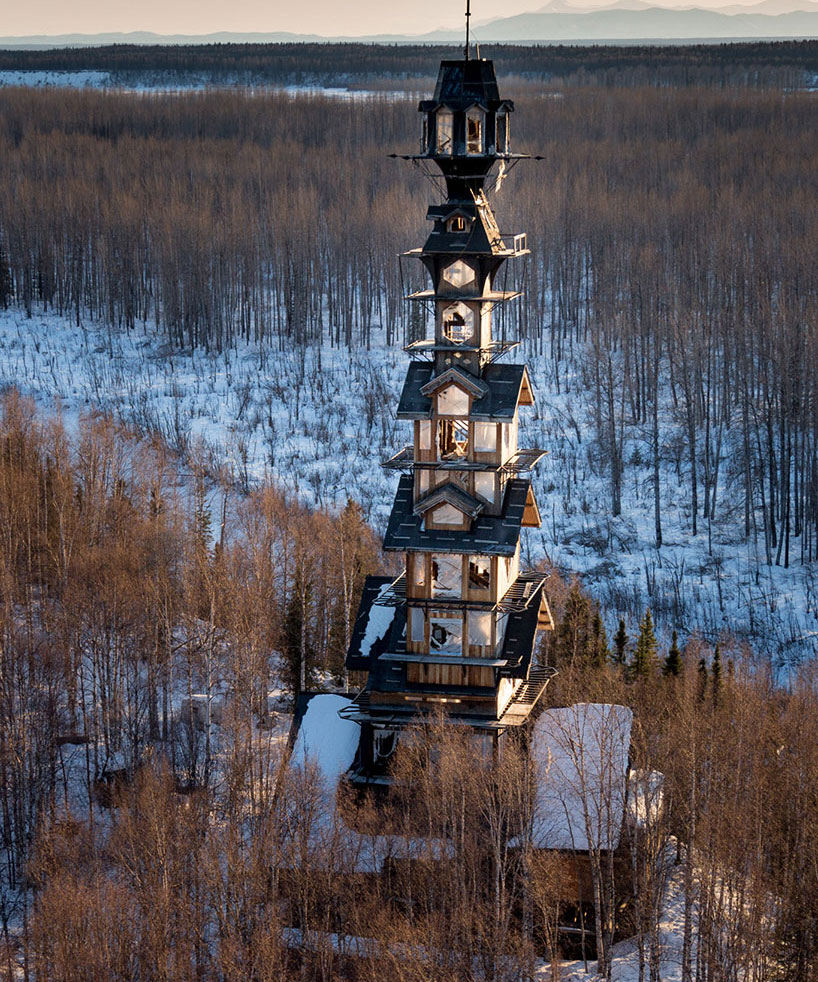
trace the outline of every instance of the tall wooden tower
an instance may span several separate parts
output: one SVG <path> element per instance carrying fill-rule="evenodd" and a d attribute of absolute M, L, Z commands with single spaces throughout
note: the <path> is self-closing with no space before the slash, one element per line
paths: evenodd
<path fill-rule="evenodd" d="M 496 289 L 497 273 L 507 259 L 528 254 L 525 234 L 501 235 L 484 188 L 497 161 L 504 167 L 524 155 L 511 154 L 509 120 L 514 104 L 500 97 L 492 62 L 469 57 L 468 46 L 463 60 L 442 61 L 433 99 L 420 102 L 423 126 L 419 160 L 437 165 L 445 178 L 447 200 L 428 209 L 432 230 L 424 246 L 405 255 L 419 259 L 429 272 L 432 286 L 407 298 L 434 309 L 434 336 L 415 341 L 406 348 L 412 357 L 396 416 L 413 424 L 413 441 L 384 464 L 403 471 L 384 539 L 384 550 L 405 553 L 405 571 L 397 578 L 368 577 L 347 658 L 347 669 L 369 672 L 365 686 L 344 714 L 361 724 L 360 747 L 349 779 L 362 782 L 388 782 L 389 762 L 404 727 L 425 710 L 442 707 L 451 722 L 471 727 L 476 737 L 493 746 L 511 728 L 524 725 L 552 672 L 531 666 L 537 631 L 553 627 L 544 591 L 544 574 L 520 571 L 520 529 L 541 525 L 529 474 L 544 451 L 518 448 L 518 410 L 534 403 L 526 366 L 500 360 L 518 344 L 492 336 L 492 310 L 520 294 Z"/>

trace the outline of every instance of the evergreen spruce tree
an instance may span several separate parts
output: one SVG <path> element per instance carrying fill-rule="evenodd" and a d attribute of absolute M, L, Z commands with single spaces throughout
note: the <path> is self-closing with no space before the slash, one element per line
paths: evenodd
<path fill-rule="evenodd" d="M 556 646 L 556 658 L 558 664 L 573 664 L 579 659 L 587 658 L 590 635 L 590 626 L 591 608 L 589 600 L 582 591 L 577 580 L 572 583 L 566 602 L 564 612 L 557 631 Z"/>
<path fill-rule="evenodd" d="M 658 645 L 655 636 L 650 608 L 648 608 L 640 625 L 640 632 L 637 640 L 632 667 L 634 678 L 649 677 L 655 671 Z"/>
<path fill-rule="evenodd" d="M 589 663 L 595 668 L 600 669 L 604 667 L 608 660 L 610 652 L 609 651 L 606 630 L 598 607 L 594 606 L 588 650 Z"/>
<path fill-rule="evenodd" d="M 698 686 L 698 697 L 699 701 L 703 701 L 706 693 L 708 678 L 707 664 L 703 656 L 699 661 L 698 668 L 699 681 Z"/>
<path fill-rule="evenodd" d="M 680 674 L 682 666 L 681 654 L 678 645 L 678 638 L 677 631 L 673 629 L 672 636 L 672 642 L 664 663 L 663 672 L 666 677 L 676 677 Z"/>
<path fill-rule="evenodd" d="M 718 705 L 721 687 L 721 663 L 720 646 L 716 644 L 713 657 L 712 670 L 712 693 L 714 705 Z"/>
<path fill-rule="evenodd" d="M 614 663 L 625 666 L 627 658 L 627 649 L 629 638 L 627 633 L 624 619 L 620 619 L 618 629 L 614 637 Z"/>

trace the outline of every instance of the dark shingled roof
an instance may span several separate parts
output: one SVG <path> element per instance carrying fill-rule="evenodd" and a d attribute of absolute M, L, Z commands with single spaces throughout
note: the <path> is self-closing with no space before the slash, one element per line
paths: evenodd
<path fill-rule="evenodd" d="M 405 634 L 406 618 L 406 604 L 392 608 L 393 618 L 387 634 L 375 643 L 366 655 L 360 651 L 373 602 L 382 586 L 391 583 L 391 578 L 369 576 L 366 581 L 346 661 L 348 670 L 370 671 L 367 688 L 386 692 L 390 691 L 425 690 L 429 686 L 409 686 L 406 681 L 406 663 L 380 660 L 383 653 L 404 654 L 406 650 Z M 509 664 L 497 670 L 500 677 L 527 678 L 534 652 L 540 603 L 543 587 L 539 588 L 526 609 L 509 614 L 503 649 L 500 658 Z"/>
<path fill-rule="evenodd" d="M 413 474 L 406 474 L 401 477 L 385 535 L 383 547 L 385 551 L 399 551 L 412 550 L 429 552 L 486 554 L 512 556 L 518 544 L 530 479 L 513 479 L 508 482 L 501 516 L 480 515 L 474 520 L 470 531 L 426 530 L 422 528 L 422 517 L 414 515 L 413 488 Z"/>
<path fill-rule="evenodd" d="M 369 620 L 370 611 L 382 588 L 391 584 L 394 578 L 389 576 L 367 576 L 352 634 L 346 660 L 346 669 L 356 671 L 368 671 L 374 659 L 387 650 L 394 651 L 396 642 L 395 632 L 399 640 L 404 633 L 406 616 L 405 607 L 392 607 L 393 618 L 389 629 L 379 638 L 375 640 L 368 652 L 361 651 Z"/>
<path fill-rule="evenodd" d="M 437 376 L 433 376 L 420 390 L 424 395 L 431 396 L 440 388 L 450 383 L 456 383 L 475 397 L 482 398 L 486 395 L 488 390 L 486 385 L 482 380 L 461 368 L 451 367 Z"/>
<path fill-rule="evenodd" d="M 427 220 L 433 220 L 435 224 L 423 248 L 424 253 L 455 253 L 459 255 L 472 254 L 489 257 L 496 252 L 504 252 L 505 246 L 495 230 L 488 227 L 486 217 L 474 202 L 459 202 L 434 206 L 430 206 L 427 212 Z M 454 214 L 463 214 L 470 220 L 468 228 L 461 232 L 447 231 L 445 221 Z"/>
<path fill-rule="evenodd" d="M 500 421 L 509 422 L 513 419 L 526 371 L 525 365 L 493 363 L 484 369 L 481 380 L 488 388 L 487 394 L 473 402 L 470 419 L 481 421 Z M 432 413 L 432 398 L 421 393 L 422 388 L 431 380 L 435 367 L 432 362 L 412 362 L 409 367 L 397 410 L 397 418 L 406 420 L 429 419 Z"/>

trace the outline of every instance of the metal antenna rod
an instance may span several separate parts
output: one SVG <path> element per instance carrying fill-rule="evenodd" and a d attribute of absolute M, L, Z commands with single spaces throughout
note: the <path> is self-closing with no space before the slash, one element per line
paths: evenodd
<path fill-rule="evenodd" d="M 470 0 L 466 0 L 466 26 L 465 49 L 465 60 L 469 60 L 470 54 L 470 43 L 469 39 L 470 31 L 470 19 L 471 15 L 470 8 Z"/>

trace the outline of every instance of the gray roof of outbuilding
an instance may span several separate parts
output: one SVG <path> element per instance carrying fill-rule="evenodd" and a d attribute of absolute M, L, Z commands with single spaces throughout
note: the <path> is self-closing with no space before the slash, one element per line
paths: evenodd
<path fill-rule="evenodd" d="M 487 394 L 473 402 L 470 418 L 479 421 L 510 421 L 515 413 L 526 370 L 524 365 L 494 363 L 483 370 L 481 380 L 488 388 Z M 432 379 L 435 365 L 427 362 L 412 362 L 409 367 L 397 410 L 397 419 L 428 419 L 432 413 L 432 399 L 420 390 Z"/>
<path fill-rule="evenodd" d="M 469 531 L 424 530 L 422 516 L 414 515 L 413 488 L 413 474 L 406 474 L 401 477 L 385 534 L 383 547 L 385 551 L 401 551 L 410 550 L 432 552 L 513 556 L 519 539 L 530 481 L 525 479 L 513 479 L 508 482 L 501 515 L 478 514 Z"/>

